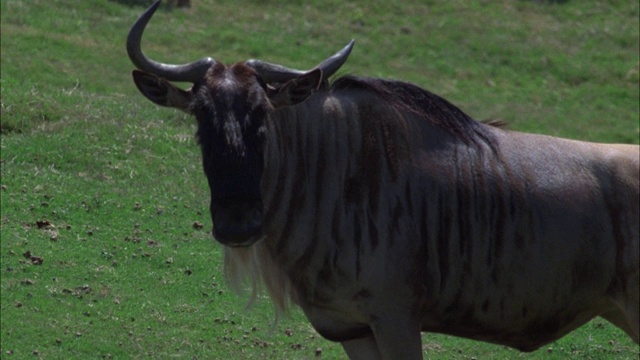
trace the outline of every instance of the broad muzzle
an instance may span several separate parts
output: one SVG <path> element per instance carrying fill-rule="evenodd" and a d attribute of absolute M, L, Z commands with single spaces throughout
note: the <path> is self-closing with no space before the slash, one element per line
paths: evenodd
<path fill-rule="evenodd" d="M 213 224 L 213 235 L 215 239 L 224 245 L 236 247 L 239 246 L 249 246 L 264 237 L 264 220 L 262 204 L 260 201 L 243 201 L 230 204 L 220 204 L 212 203 L 211 208 L 211 213 Z"/>

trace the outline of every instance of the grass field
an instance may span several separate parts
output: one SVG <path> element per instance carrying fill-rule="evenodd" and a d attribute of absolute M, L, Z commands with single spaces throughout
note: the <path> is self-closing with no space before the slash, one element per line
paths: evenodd
<path fill-rule="evenodd" d="M 232 294 L 223 282 L 221 246 L 211 240 L 207 184 L 200 167 L 199 150 L 194 142 L 195 121 L 181 113 L 156 107 L 138 93 L 129 75 L 132 68 L 123 46 L 128 28 L 151 1 L 135 0 L 2 0 L 1 5 L 1 341 L 0 357 L 57 359 L 122 358 L 275 358 L 279 359 L 344 358 L 341 347 L 319 337 L 297 309 L 275 327 L 269 300 L 261 298 L 251 310 L 245 310 L 246 299 Z M 355 38 L 357 46 L 341 72 L 412 81 L 449 99 L 477 119 L 500 119 L 509 122 L 512 129 L 593 141 L 639 143 L 639 5 L 637 1 L 443 1 L 403 2 L 376 0 L 365 3 L 341 1 L 194 1 L 189 11 L 165 6 L 152 20 L 142 46 L 153 57 L 178 64 L 208 55 L 227 63 L 255 58 L 307 69 Z M 503 347 L 434 334 L 423 335 L 425 358 L 432 359 L 638 359 L 639 349 L 627 336 L 599 318 L 566 337 L 529 355 Z"/>

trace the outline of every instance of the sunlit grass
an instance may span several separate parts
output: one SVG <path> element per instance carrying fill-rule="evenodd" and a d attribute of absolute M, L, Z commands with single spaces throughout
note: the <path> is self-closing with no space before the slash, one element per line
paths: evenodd
<path fill-rule="evenodd" d="M 179 112 L 155 107 L 138 94 L 130 78 L 131 65 L 124 52 L 125 32 L 143 9 L 136 1 L 1 1 L 1 199 L 1 356 L 53 358 L 343 358 L 340 346 L 319 338 L 298 310 L 274 327 L 271 304 L 262 298 L 251 311 L 245 309 L 246 299 L 231 293 L 223 282 L 220 246 L 211 240 L 206 179 L 202 176 L 193 120 Z M 457 1 L 414 4 L 379 1 L 363 4 L 339 1 L 238 2 L 194 1 L 190 10 L 164 8 L 155 16 L 144 39 L 144 50 L 154 57 L 178 64 L 209 55 L 227 64 L 253 57 L 307 69 L 355 38 L 355 49 L 341 73 L 394 78 L 414 82 L 447 98 L 478 119 L 499 118 L 510 122 L 510 128 L 594 141 L 638 143 L 638 2 L 617 2 Z M 425 357 L 437 359 L 466 358 L 550 358 L 637 359 L 639 348 L 622 333 L 599 318 L 559 341 L 529 355 L 502 347 L 434 334 L 424 334 Z"/>

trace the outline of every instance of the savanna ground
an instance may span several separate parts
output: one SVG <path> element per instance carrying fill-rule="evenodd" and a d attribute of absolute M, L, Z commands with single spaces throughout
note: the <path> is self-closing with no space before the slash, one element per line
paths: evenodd
<path fill-rule="evenodd" d="M 220 246 L 211 240 L 207 187 L 194 138 L 194 120 L 180 113 L 156 107 L 138 94 L 130 78 L 131 65 L 126 57 L 124 42 L 128 28 L 151 0 L 5 0 L 1 1 L 1 358 L 118 358 L 267 358 L 290 359 L 345 357 L 339 345 L 320 339 L 297 309 L 274 327 L 270 302 L 261 297 L 251 311 L 244 309 L 247 299 L 232 294 L 224 284 Z M 639 143 L 639 6 L 637 1 L 379 1 L 360 2 L 346 1 L 192 1 L 192 8 L 185 10 L 165 5 L 152 20 L 142 46 L 152 56 L 167 62 L 182 63 L 209 55 L 225 63 L 255 58 L 307 69 L 355 38 L 357 46 L 341 72 L 411 81 L 449 99 L 477 119 L 499 119 L 509 122 L 512 129 L 601 142 Z M 571 334 L 528 355 L 503 347 L 434 334 L 423 335 L 426 359 L 562 359 L 567 358 L 638 359 L 639 347 L 620 331 L 598 318 Z"/>

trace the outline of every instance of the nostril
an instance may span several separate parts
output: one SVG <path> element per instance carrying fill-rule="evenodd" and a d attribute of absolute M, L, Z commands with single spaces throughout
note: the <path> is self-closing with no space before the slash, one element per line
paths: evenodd
<path fill-rule="evenodd" d="M 211 214 L 214 227 L 213 231 L 216 239 L 224 244 L 230 245 L 237 244 L 243 244 L 251 239 L 259 239 L 263 231 L 263 216 L 261 202 L 247 202 L 243 201 L 231 203 L 221 203 L 217 201 L 211 204 Z"/>
<path fill-rule="evenodd" d="M 231 212 L 230 217 L 231 217 L 233 221 L 240 222 L 244 220 L 245 216 L 245 212 L 237 206 L 235 206 L 229 211 Z"/>

